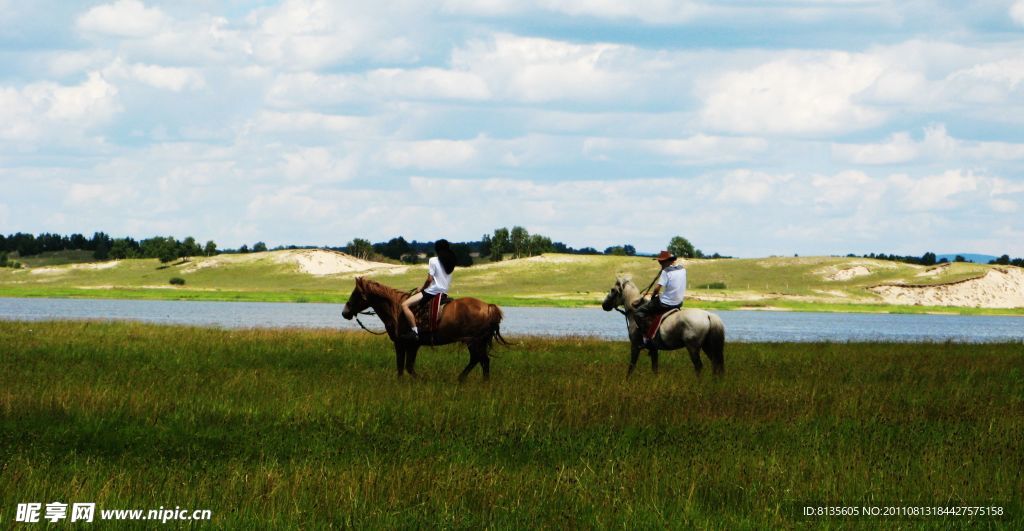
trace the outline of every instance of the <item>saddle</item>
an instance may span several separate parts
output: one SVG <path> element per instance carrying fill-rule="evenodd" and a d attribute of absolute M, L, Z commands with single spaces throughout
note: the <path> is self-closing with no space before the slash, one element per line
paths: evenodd
<path fill-rule="evenodd" d="M 441 294 L 420 302 L 415 307 L 413 312 L 416 319 L 418 329 L 421 335 L 432 334 L 438 327 L 444 308 L 452 299 L 445 294 Z"/>
<path fill-rule="evenodd" d="M 680 311 L 680 308 L 670 308 L 662 312 L 654 314 L 652 314 L 645 319 L 647 326 L 643 327 L 645 323 L 638 323 L 644 332 L 643 338 L 646 340 L 652 340 L 656 336 L 661 324 L 666 316 L 676 312 Z"/>

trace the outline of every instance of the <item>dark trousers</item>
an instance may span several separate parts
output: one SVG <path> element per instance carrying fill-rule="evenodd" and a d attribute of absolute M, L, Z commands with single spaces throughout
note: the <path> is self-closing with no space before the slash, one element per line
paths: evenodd
<path fill-rule="evenodd" d="M 635 316 L 638 321 L 646 319 L 650 316 L 659 314 L 674 308 L 679 308 L 682 304 L 672 305 L 668 305 L 661 302 L 660 297 L 653 297 L 653 298 L 636 309 Z"/>

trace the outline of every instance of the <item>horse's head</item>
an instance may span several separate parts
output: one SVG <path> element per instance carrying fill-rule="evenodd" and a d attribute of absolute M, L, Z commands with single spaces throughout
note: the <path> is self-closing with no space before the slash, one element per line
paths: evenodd
<path fill-rule="evenodd" d="M 364 294 L 364 279 L 361 277 L 356 277 L 356 284 L 346 303 L 343 308 L 342 313 L 343 318 L 350 321 L 354 316 L 368 308 L 370 304 Z"/>
<path fill-rule="evenodd" d="M 617 307 L 625 304 L 623 293 L 623 285 L 630 280 L 627 277 L 619 276 L 602 303 L 602 309 L 605 311 L 610 311 Z"/>

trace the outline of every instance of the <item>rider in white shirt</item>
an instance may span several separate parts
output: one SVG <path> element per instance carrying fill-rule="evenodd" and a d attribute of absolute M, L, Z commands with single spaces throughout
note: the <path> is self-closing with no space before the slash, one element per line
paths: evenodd
<path fill-rule="evenodd" d="M 418 331 L 411 307 L 424 299 L 428 300 L 434 297 L 448 292 L 451 280 L 451 276 L 456 266 L 456 258 L 454 252 L 450 248 L 449 242 L 444 239 L 439 239 L 435 243 L 436 256 L 428 259 L 428 274 L 421 290 L 407 298 L 402 304 L 401 309 L 406 319 L 411 325 L 411 334 L 418 337 Z"/>
<path fill-rule="evenodd" d="M 659 314 L 674 308 L 679 308 L 683 303 L 686 287 L 686 268 L 675 264 L 677 257 L 667 251 L 662 251 L 656 258 L 662 269 L 656 286 L 649 301 L 637 307 L 635 317 L 638 322 L 650 316 Z"/>

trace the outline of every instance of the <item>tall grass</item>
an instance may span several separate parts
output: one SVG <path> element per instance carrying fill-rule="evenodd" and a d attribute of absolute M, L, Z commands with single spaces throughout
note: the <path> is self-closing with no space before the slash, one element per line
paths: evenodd
<path fill-rule="evenodd" d="M 662 374 L 653 377 L 647 367 L 626 380 L 626 344 L 579 338 L 556 340 L 517 338 L 515 346 L 497 349 L 489 384 L 474 374 L 465 386 L 453 383 L 468 356 L 459 348 L 422 349 L 419 359 L 420 381 L 396 380 L 391 345 L 379 337 L 326 330 L 227 330 L 100 322 L 0 323 L 0 522 L 12 522 L 17 502 L 96 502 L 98 508 L 208 507 L 218 528 L 369 527 L 744 527 L 878 525 L 880 520 L 804 519 L 799 507 L 824 504 L 996 504 L 1006 507 L 1004 518 L 889 519 L 889 525 L 928 527 L 975 524 L 1021 529 L 1024 456 L 1024 347 L 1020 344 L 728 344 L 725 378 L 695 377 L 686 354 L 664 353 Z"/>

